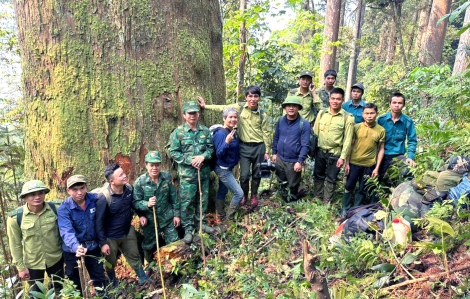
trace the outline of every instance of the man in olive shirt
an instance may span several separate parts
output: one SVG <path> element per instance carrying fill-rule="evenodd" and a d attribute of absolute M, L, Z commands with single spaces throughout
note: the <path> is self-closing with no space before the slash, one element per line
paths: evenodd
<path fill-rule="evenodd" d="M 329 101 L 331 91 L 334 89 L 334 85 L 336 81 L 337 76 L 337 72 L 334 70 L 329 69 L 331 70 L 327 70 L 324 74 L 324 84 L 322 87 L 315 91 L 316 93 L 320 98 L 323 104 L 323 108 L 327 108 L 330 106 Z"/>
<path fill-rule="evenodd" d="M 64 275 L 61 242 L 57 220 L 57 211 L 53 202 L 45 202 L 45 196 L 50 190 L 44 183 L 38 180 L 32 180 L 24 184 L 20 196 L 27 204 L 10 213 L 7 222 L 7 230 L 12 258 L 18 270 L 20 279 L 29 283 L 30 287 L 30 291 L 40 291 L 35 282 L 44 280 L 44 271 L 54 282 L 54 290 L 58 296 L 62 285 L 57 281 L 62 279 Z"/>
<path fill-rule="evenodd" d="M 348 158 L 345 165 L 345 174 L 348 175 L 343 198 L 343 205 L 342 214 L 344 217 L 351 206 L 351 196 L 359 180 L 359 188 L 356 192 L 356 196 L 354 206 L 360 206 L 365 198 L 367 189 L 366 182 L 369 177 L 374 178 L 378 176 L 380 166 L 384 156 L 385 129 L 376 123 L 378 111 L 377 106 L 371 103 L 366 103 L 362 115 L 364 122 L 355 125 L 351 153 Z"/>
<path fill-rule="evenodd" d="M 269 152 L 272 142 L 272 136 L 267 113 L 259 107 L 258 103 L 260 99 L 261 92 L 259 86 L 250 86 L 246 88 L 245 97 L 247 101 L 244 105 L 237 104 L 225 105 L 206 105 L 202 97 L 197 98 L 202 109 L 221 112 L 228 107 L 234 107 L 239 113 L 239 117 L 238 130 L 240 142 L 240 184 L 245 196 L 241 201 L 241 205 L 245 205 L 249 192 L 250 175 L 252 177 L 251 192 L 251 207 L 254 208 L 258 205 L 257 194 L 261 179 L 260 174 L 260 163 L 270 158 Z M 250 174 L 250 167 L 252 171 Z"/>
<path fill-rule="evenodd" d="M 314 193 L 316 198 L 323 198 L 325 202 L 329 202 L 332 198 L 335 190 L 337 177 L 349 153 L 353 134 L 354 118 L 351 114 L 347 113 L 341 106 L 344 100 L 344 90 L 340 88 L 331 89 L 329 102 L 330 106 L 328 109 L 320 111 L 318 115 L 313 129 L 318 138 L 318 145 L 316 152 L 314 171 L 315 182 L 314 187 Z M 325 178 L 326 180 L 326 189 L 325 186 Z"/>
<path fill-rule="evenodd" d="M 292 89 L 289 94 L 299 97 L 303 108 L 299 112 L 300 116 L 311 124 L 313 125 L 314 122 L 319 110 L 322 108 L 322 102 L 317 98 L 317 94 L 315 92 L 314 85 L 312 85 L 313 76 L 311 71 L 303 71 L 299 77 L 299 89 Z"/>

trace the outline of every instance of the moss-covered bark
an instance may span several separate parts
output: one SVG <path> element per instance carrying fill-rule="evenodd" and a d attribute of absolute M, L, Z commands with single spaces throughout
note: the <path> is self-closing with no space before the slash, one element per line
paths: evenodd
<path fill-rule="evenodd" d="M 181 122 L 181 108 L 184 102 L 201 95 L 212 103 L 224 103 L 225 87 L 222 60 L 222 34 L 218 0 L 107 0 L 16 0 L 15 5 L 19 40 L 22 57 L 24 95 L 26 119 L 25 131 L 26 153 L 25 168 L 28 177 L 44 180 L 54 189 L 60 192 L 64 191 L 65 181 L 70 175 L 79 173 L 87 176 L 92 187 L 103 183 L 102 170 L 111 160 L 121 163 L 129 170 L 131 181 L 142 172 L 144 155 L 147 151 L 156 149 L 162 151 L 173 128 Z"/>

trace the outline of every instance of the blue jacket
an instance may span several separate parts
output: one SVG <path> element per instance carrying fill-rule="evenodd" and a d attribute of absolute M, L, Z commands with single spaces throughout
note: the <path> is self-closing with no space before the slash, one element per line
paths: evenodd
<path fill-rule="evenodd" d="M 77 250 L 80 244 L 90 250 L 96 249 L 98 246 L 97 237 L 95 229 L 95 221 L 97 194 L 93 193 L 87 193 L 85 200 L 85 211 L 73 201 L 72 197 L 68 197 L 60 206 L 58 210 L 58 222 L 60 234 L 63 240 L 62 248 L 66 252 L 75 253 Z"/>
<path fill-rule="evenodd" d="M 408 158 L 415 160 L 415 155 L 417 144 L 417 138 L 416 131 L 413 120 L 409 117 L 403 114 L 399 118 L 394 124 L 392 119 L 391 112 L 381 116 L 377 119 L 377 123 L 383 127 L 386 131 L 385 146 L 385 155 L 401 155 L 407 153 Z M 407 141 L 407 150 L 405 147 L 405 141 Z"/>
<path fill-rule="evenodd" d="M 310 139 L 310 123 L 299 115 L 295 120 L 288 120 L 287 116 L 283 116 L 278 119 L 276 125 L 272 147 L 273 153 L 278 155 L 283 160 L 289 162 L 298 162 L 303 163 L 307 156 Z M 302 121 L 302 131 L 300 131 L 300 122 Z"/>
<path fill-rule="evenodd" d="M 355 120 L 355 124 L 361 123 L 365 121 L 364 120 L 362 114 L 364 107 L 366 103 L 364 100 L 361 100 L 358 106 L 354 106 L 353 101 L 351 100 L 344 103 L 343 102 L 342 108 L 349 113 L 350 113 L 354 116 Z"/>
<path fill-rule="evenodd" d="M 217 160 L 216 164 L 223 167 L 229 167 L 231 168 L 237 165 L 239 161 L 239 145 L 238 138 L 234 138 L 228 145 L 225 141 L 226 137 L 229 133 L 229 129 L 225 128 L 221 128 L 216 130 L 212 137 L 213 139 Z"/>

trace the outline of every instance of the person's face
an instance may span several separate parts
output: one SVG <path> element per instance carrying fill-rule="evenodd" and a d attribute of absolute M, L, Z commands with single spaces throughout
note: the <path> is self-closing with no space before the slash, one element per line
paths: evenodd
<path fill-rule="evenodd" d="M 364 119 L 364 121 L 368 124 L 374 124 L 376 120 L 377 116 L 377 112 L 372 108 L 365 108 L 363 111 L 362 115 Z"/>
<path fill-rule="evenodd" d="M 353 100 L 357 100 L 361 99 L 363 93 L 361 89 L 357 88 L 353 88 L 351 92 L 351 97 Z"/>
<path fill-rule="evenodd" d="M 287 115 L 292 117 L 296 117 L 298 114 L 300 107 L 298 105 L 294 104 L 286 104 L 284 109 L 285 109 Z"/>
<path fill-rule="evenodd" d="M 199 119 L 199 115 L 200 116 L 199 112 L 185 112 L 183 115 L 185 119 L 187 124 L 191 126 L 192 126 L 196 125 Z"/>
<path fill-rule="evenodd" d="M 81 184 L 83 185 L 74 185 L 70 187 L 71 188 L 66 190 L 69 195 L 75 200 L 77 201 L 81 201 L 85 199 L 87 190 L 87 185 L 85 184 Z"/>
<path fill-rule="evenodd" d="M 342 95 L 338 93 L 333 93 L 335 94 L 331 94 L 329 99 L 330 107 L 334 110 L 340 110 L 343 102 L 343 97 Z"/>
<path fill-rule="evenodd" d="M 110 178 L 110 183 L 117 186 L 123 186 L 128 182 L 128 178 L 126 174 L 122 168 L 119 168 L 114 171 L 114 172 L 111 179 Z"/>
<path fill-rule="evenodd" d="M 231 129 L 237 125 L 238 123 L 238 118 L 237 113 L 233 112 L 234 113 L 229 113 L 225 119 L 224 120 L 224 126 L 230 129 Z"/>
<path fill-rule="evenodd" d="M 404 106 L 404 99 L 400 97 L 392 97 L 392 98 L 389 105 L 391 109 L 392 112 L 396 113 L 400 113 L 402 110 Z"/>
<path fill-rule="evenodd" d="M 158 176 L 161 170 L 161 163 L 153 163 L 147 162 L 146 165 L 147 170 L 149 174 L 151 177 L 155 177 Z"/>
<path fill-rule="evenodd" d="M 24 196 L 24 199 L 26 203 L 27 203 L 29 207 L 38 207 L 42 206 L 45 200 L 45 191 L 35 191 L 37 192 L 30 193 Z"/>
<path fill-rule="evenodd" d="M 309 88 L 309 86 L 312 82 L 312 78 L 309 76 L 303 76 L 299 78 L 299 83 L 300 87 L 305 88 Z"/>
<path fill-rule="evenodd" d="M 256 110 L 258 107 L 258 103 L 260 99 L 260 96 L 257 94 L 252 94 L 250 91 L 246 97 L 246 100 L 249 108 L 252 110 Z"/>
<path fill-rule="evenodd" d="M 330 87 L 334 85 L 336 80 L 336 78 L 332 75 L 328 75 L 325 79 L 325 84 Z"/>

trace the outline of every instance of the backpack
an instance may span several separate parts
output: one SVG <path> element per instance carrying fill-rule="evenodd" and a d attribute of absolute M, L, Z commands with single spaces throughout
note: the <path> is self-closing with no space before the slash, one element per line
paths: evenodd
<path fill-rule="evenodd" d="M 17 215 L 17 223 L 20 228 L 21 228 L 22 219 L 24 210 L 24 206 L 20 206 L 22 207 L 19 207 L 13 212 L 9 214 L 10 216 L 11 217 L 15 215 Z M 57 203 L 61 203 L 61 201 L 57 200 L 59 201 L 48 201 L 44 202 L 47 203 L 56 216 L 58 215 L 56 206 L 54 205 Z"/>
<path fill-rule="evenodd" d="M 315 154 L 315 150 L 317 145 L 318 139 L 311 128 L 310 127 L 309 133 L 308 157 L 314 158 Z M 278 119 L 278 120 L 276 123 L 276 130 L 279 130 L 279 124 L 282 119 L 288 117 L 285 115 Z M 302 131 L 304 122 L 302 121 L 303 119 L 302 117 L 299 123 L 299 129 L 301 133 Z"/>
<path fill-rule="evenodd" d="M 384 222 L 381 220 L 376 220 L 375 215 L 376 212 L 383 209 L 382 205 L 380 204 L 375 204 L 364 206 L 355 207 L 349 210 L 347 215 L 345 219 L 341 221 L 343 226 L 342 231 L 343 240 L 347 243 L 349 243 L 349 238 L 352 237 L 359 232 L 362 231 L 369 234 L 375 234 L 374 230 L 370 228 L 369 222 L 372 222 L 378 227 L 382 230 L 384 229 Z"/>
<path fill-rule="evenodd" d="M 448 198 L 453 200 L 454 201 L 454 205 L 457 206 L 458 200 L 463 196 L 464 196 L 468 197 L 470 193 L 470 181 L 467 176 L 466 172 L 463 176 L 462 182 L 455 187 L 454 187 L 450 189 L 448 194 Z"/>
<path fill-rule="evenodd" d="M 107 182 L 105 182 L 102 187 L 98 187 L 89 192 L 91 193 L 95 193 L 99 195 L 102 194 L 104 195 L 108 204 L 108 207 L 111 203 L 112 199 L 112 197 L 108 189 L 109 185 L 109 183 Z M 130 183 L 126 183 L 126 185 L 125 185 L 131 192 L 133 191 L 133 187 Z"/>

